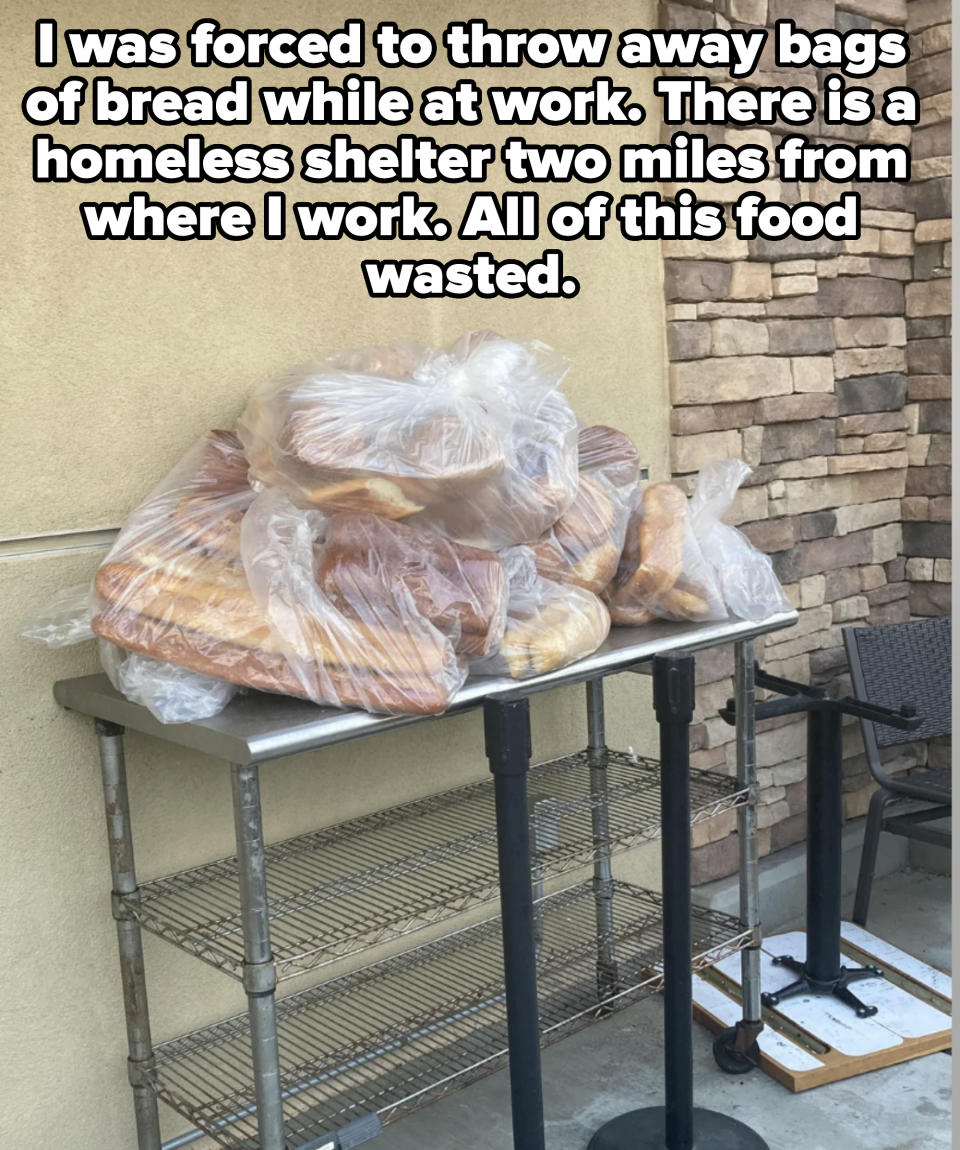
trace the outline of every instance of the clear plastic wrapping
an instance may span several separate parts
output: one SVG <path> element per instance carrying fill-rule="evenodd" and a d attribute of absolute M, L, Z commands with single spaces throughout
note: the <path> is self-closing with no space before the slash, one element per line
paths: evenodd
<path fill-rule="evenodd" d="M 681 487 L 669 482 L 650 484 L 636 498 L 627 528 L 625 545 L 615 577 L 605 594 L 614 625 L 639 625 L 657 618 L 700 621 L 725 618 L 729 612 L 746 619 L 761 619 L 789 607 L 767 557 L 755 549 L 739 531 L 721 522 L 750 468 L 740 460 L 722 460 L 703 467 L 693 496 L 688 500 Z"/>
<path fill-rule="evenodd" d="M 502 563 L 494 553 L 459 544 L 367 513 L 328 514 L 295 506 L 282 490 L 270 487 L 256 494 L 247 483 L 247 461 L 237 438 L 229 432 L 213 432 L 187 456 L 155 493 L 132 514 L 95 579 L 93 633 L 141 658 L 113 669 L 121 690 L 157 711 L 168 704 L 172 721 L 180 721 L 189 672 L 246 687 L 297 695 L 328 705 L 361 707 L 374 711 L 430 714 L 444 710 L 465 679 L 467 656 L 488 654 L 500 643 L 506 623 L 507 587 Z M 206 708 L 214 707 L 216 692 L 201 684 Z"/>
<path fill-rule="evenodd" d="M 503 551 L 501 555 L 509 586 L 509 600 L 505 633 L 496 654 L 471 662 L 471 673 L 477 675 L 508 675 L 517 680 L 559 669 L 594 652 L 608 636 L 611 619 L 605 605 L 595 594 L 576 585 L 558 583 L 543 577 L 537 570 L 536 556 L 530 547 L 520 546 Z"/>
<path fill-rule="evenodd" d="M 609 584 L 616 574 L 639 476 L 639 458 L 635 447 L 626 435 L 610 427 L 593 426 L 580 429 L 578 440 L 578 489 L 573 502 L 547 534 L 534 547 L 538 570 L 546 578 L 563 583 L 572 583 L 598 594 Z"/>
<path fill-rule="evenodd" d="M 495 549 L 537 540 L 569 506 L 577 491 L 577 421 L 559 386 L 568 368 L 567 361 L 536 341 L 522 343 L 487 332 L 470 332 L 446 350 L 403 344 L 344 352 L 300 372 L 255 396 L 241 418 L 238 430 L 249 457 L 254 485 L 282 487 L 296 504 L 329 512 L 365 511 L 438 531 L 455 541 Z"/>

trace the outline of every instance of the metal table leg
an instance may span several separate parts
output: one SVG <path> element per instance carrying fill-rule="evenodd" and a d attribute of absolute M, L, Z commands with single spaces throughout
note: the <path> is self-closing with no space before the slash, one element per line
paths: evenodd
<path fill-rule="evenodd" d="M 258 767 L 231 763 L 231 772 L 241 909 L 244 941 L 244 985 L 248 1000 L 260 1150 L 284 1150 L 285 1142 L 279 1067 L 275 1001 L 276 973 L 271 949 Z"/>
<path fill-rule="evenodd" d="M 94 721 L 99 744 L 112 880 L 113 915 L 116 922 L 128 1042 L 128 1075 L 133 1090 L 138 1150 L 160 1150 L 161 1142 L 156 1095 L 148 1078 L 153 1062 L 153 1056 L 140 927 L 139 923 L 121 897 L 137 896 L 137 888 L 123 745 L 124 727 L 99 719 Z"/>
<path fill-rule="evenodd" d="M 665 1105 L 629 1112 L 609 1121 L 593 1137 L 587 1150 L 693 1150 L 694 1144 L 698 1150 L 768 1150 L 765 1142 L 751 1128 L 723 1114 L 693 1107 L 690 856 L 689 791 L 689 730 L 694 708 L 694 659 L 688 655 L 667 655 L 654 658 L 654 706 L 660 728 L 663 896 L 664 1047 Z"/>
<path fill-rule="evenodd" d="M 751 931 L 751 942 L 741 953 L 741 994 L 743 1017 L 736 1025 L 717 1034 L 714 1043 L 714 1056 L 719 1066 L 728 1073 L 743 1074 L 753 1069 L 759 1062 L 758 1038 L 763 1029 L 761 995 L 760 961 L 762 938 L 759 898 L 759 863 L 757 837 L 757 798 L 755 715 L 756 698 L 754 645 L 751 639 L 735 644 L 735 666 L 734 689 L 737 771 L 739 786 L 747 791 L 747 800 L 738 809 L 739 875 L 740 922 Z"/>
<path fill-rule="evenodd" d="M 611 861 L 607 767 L 607 751 L 605 739 L 603 680 L 599 678 L 586 682 L 588 741 L 588 758 L 590 773 L 591 811 L 594 858 L 593 884 L 596 907 L 597 939 L 597 982 L 598 996 L 602 1001 L 616 993 L 618 986 L 618 974 L 615 951 L 613 907 L 614 893 Z"/>
<path fill-rule="evenodd" d="M 505 980 L 514 1150 L 545 1150 L 531 873 L 527 785 L 531 747 L 528 698 L 503 696 L 484 702 L 484 729 L 486 753 L 494 779 Z"/>

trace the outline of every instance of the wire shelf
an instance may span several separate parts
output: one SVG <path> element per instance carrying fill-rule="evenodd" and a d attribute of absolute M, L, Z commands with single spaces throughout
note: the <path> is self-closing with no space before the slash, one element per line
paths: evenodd
<path fill-rule="evenodd" d="M 497 898 L 498 880 L 493 785 L 492 778 L 270 845 L 266 850 L 271 938 L 278 979 L 292 977 L 383 942 L 393 940 Z M 243 946 L 236 859 L 232 857 L 142 883 L 137 893 L 124 900 L 143 927 L 238 979 L 242 978 Z M 591 812 L 603 799 L 591 793 L 588 753 L 584 751 L 531 768 L 529 779 L 532 854 L 538 882 L 550 879 L 590 862 L 596 854 Z M 606 751 L 609 848 L 615 853 L 660 835 L 660 771 L 657 762 L 622 752 Z M 691 773 L 691 819 L 693 824 L 741 804 L 748 797 L 735 781 L 709 772 Z"/>
<path fill-rule="evenodd" d="M 287 1144 L 291 1150 L 319 1144 L 319 1138 L 375 1113 L 384 1124 L 500 1068 L 508 1059 L 500 923 L 496 917 L 277 1001 L 281 1077 Z M 548 1043 L 636 1001 L 662 986 L 662 905 L 660 895 L 620 882 L 615 882 L 613 935 L 597 935 L 596 903 L 590 882 L 545 897 L 537 905 L 539 947 L 538 976 L 542 1042 Z M 153 1082 L 159 1097 L 229 1150 L 255 1150 L 257 1143 L 254 1092 L 249 1070 L 252 1056 L 247 1015 L 238 1016 L 157 1046 Z M 748 944 L 751 935 L 738 921 L 715 911 L 693 908 L 693 967 L 700 970 Z M 613 937 L 614 985 L 598 977 L 598 949 Z"/>

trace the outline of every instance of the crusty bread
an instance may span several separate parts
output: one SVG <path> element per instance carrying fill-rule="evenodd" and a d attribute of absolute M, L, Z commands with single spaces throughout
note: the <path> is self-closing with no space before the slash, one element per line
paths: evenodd
<path fill-rule="evenodd" d="M 679 577 L 683 566 L 683 547 L 687 524 L 687 498 L 679 487 L 668 481 L 647 486 L 643 494 L 641 516 L 632 518 L 628 530 L 628 538 L 635 532 L 639 562 L 634 570 L 623 578 L 618 574 L 617 600 L 626 603 L 633 602 L 651 604 L 672 587 Z"/>
<path fill-rule="evenodd" d="M 638 481 L 640 468 L 639 455 L 636 447 L 626 434 L 608 426 L 594 425 L 580 429 L 578 437 L 578 467 L 581 473 L 599 472 L 617 487 L 630 487 Z"/>
<path fill-rule="evenodd" d="M 453 637 L 458 652 L 484 656 L 500 642 L 505 624 L 507 599 L 506 575 L 499 557 L 493 552 L 451 542 L 433 534 L 386 521 L 373 515 L 343 514 L 332 518 L 317 568 L 318 585 L 336 608 L 351 618 L 369 618 L 386 601 L 394 601 L 400 588 L 410 595 L 414 609 L 446 635 Z"/>
<path fill-rule="evenodd" d="M 310 486 L 304 490 L 304 496 L 311 505 L 327 512 L 368 512 L 392 520 L 405 519 L 423 510 L 423 506 L 409 499 L 398 484 L 387 478 L 351 479 L 320 486 Z"/>
<path fill-rule="evenodd" d="M 449 694 L 443 682 L 421 674 L 389 675 L 325 665 L 316 668 L 306 682 L 297 675 L 289 661 L 282 655 L 220 641 L 212 643 L 209 636 L 127 611 L 113 610 L 94 618 L 92 626 L 98 636 L 119 646 L 244 687 L 308 698 L 315 683 L 324 682 L 330 687 L 331 699 L 343 706 L 354 706 L 391 713 L 438 714 L 449 705 Z"/>
<path fill-rule="evenodd" d="M 564 666 L 595 651 L 609 634 L 610 617 L 603 603 L 594 595 L 578 587 L 561 587 L 557 585 L 553 594 L 547 594 L 538 610 L 523 619 L 509 621 L 499 654 L 512 678 L 521 678 L 546 673 Z"/>
<path fill-rule="evenodd" d="M 657 606 L 670 615 L 693 620 L 702 618 L 709 613 L 710 607 L 702 588 L 695 590 L 690 587 L 682 587 L 677 583 L 660 596 Z"/>

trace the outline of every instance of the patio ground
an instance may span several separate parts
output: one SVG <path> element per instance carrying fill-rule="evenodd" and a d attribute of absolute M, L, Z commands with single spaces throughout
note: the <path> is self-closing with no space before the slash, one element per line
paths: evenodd
<path fill-rule="evenodd" d="M 776 1150 L 933 1150 L 951 1145 L 951 1055 L 937 1054 L 795 1096 L 758 1070 L 744 1077 L 730 1077 L 717 1070 L 711 1054 L 711 1036 L 704 1028 L 694 1028 L 696 1104 L 727 1113 L 749 1124 Z M 662 1102 L 661 1057 L 662 1010 L 659 999 L 653 997 L 546 1050 L 543 1063 L 548 1150 L 584 1150 L 590 1135 L 605 1121 L 627 1110 Z M 511 1145 L 507 1076 L 502 1071 L 388 1128 L 376 1142 L 377 1150 L 507 1150 Z M 950 969 L 950 878 L 911 869 L 876 879 L 868 926 L 874 933 L 938 967 Z"/>

